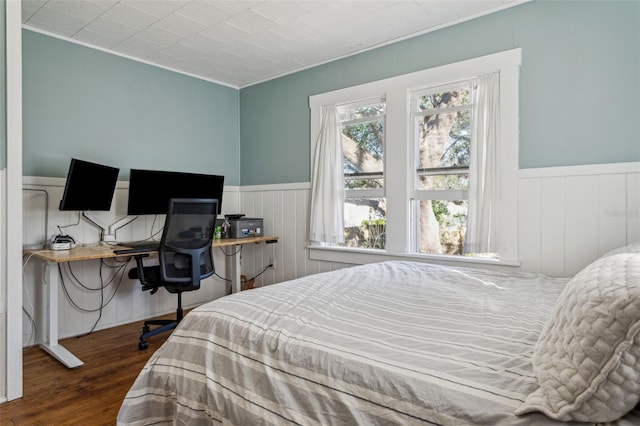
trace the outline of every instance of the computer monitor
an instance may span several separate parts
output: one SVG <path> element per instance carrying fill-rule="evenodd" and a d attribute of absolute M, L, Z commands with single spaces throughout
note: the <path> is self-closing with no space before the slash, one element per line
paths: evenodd
<path fill-rule="evenodd" d="M 110 211 L 119 172 L 118 168 L 108 166 L 72 158 L 67 176 L 64 192 L 59 205 L 60 211 Z"/>
<path fill-rule="evenodd" d="M 221 214 L 221 210 L 224 180 L 224 176 L 192 173 L 154 170 L 130 169 L 128 205 L 127 214 L 132 216 L 136 215 L 166 214 L 170 198 L 211 198 L 218 199 L 218 214 Z"/>

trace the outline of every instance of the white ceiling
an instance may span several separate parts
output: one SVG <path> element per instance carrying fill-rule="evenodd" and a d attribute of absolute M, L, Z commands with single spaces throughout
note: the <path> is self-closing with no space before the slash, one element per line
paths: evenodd
<path fill-rule="evenodd" d="M 519 4 L 524 0 L 349 0 L 331 1 L 291 0 L 233 1 L 211 0 L 22 0 L 23 27 L 233 87 L 240 88 L 343 57 Z"/>

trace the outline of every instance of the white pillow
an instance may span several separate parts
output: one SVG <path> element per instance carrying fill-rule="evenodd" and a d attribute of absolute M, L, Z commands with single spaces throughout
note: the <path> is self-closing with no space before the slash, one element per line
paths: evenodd
<path fill-rule="evenodd" d="M 600 259 L 617 254 L 626 253 L 640 253 L 640 242 L 635 242 L 609 251 L 598 258 Z"/>
<path fill-rule="evenodd" d="M 640 254 L 624 253 L 601 258 L 589 265 L 568 282 L 558 299 L 552 313 L 539 338 L 533 353 L 532 362 L 540 387 L 528 396 L 524 404 L 515 411 L 517 415 L 539 411 L 556 420 L 569 421 L 605 422 L 616 420 L 632 410 L 640 400 Z"/>

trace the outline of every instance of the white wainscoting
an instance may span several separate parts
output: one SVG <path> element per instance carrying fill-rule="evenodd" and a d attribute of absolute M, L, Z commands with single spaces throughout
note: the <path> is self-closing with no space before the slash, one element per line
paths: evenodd
<path fill-rule="evenodd" d="M 610 249 L 635 241 L 640 241 L 640 163 L 620 163 L 614 164 L 528 169 L 519 170 L 519 252 L 520 266 L 501 269 L 543 273 L 555 276 L 572 276 L 590 262 Z M 275 271 L 267 271 L 260 282 L 264 285 L 310 274 L 342 268 L 349 264 L 310 260 L 308 254 L 308 228 L 310 184 L 295 184 L 246 186 L 240 188 L 242 212 L 250 216 L 264 217 L 266 230 L 280 236 L 281 240 L 273 250 L 278 266 Z M 263 259 L 245 256 L 244 272 L 257 273 L 271 255 L 268 250 L 262 252 Z"/>
<path fill-rule="evenodd" d="M 561 276 L 573 275 L 591 261 L 610 249 L 640 240 L 640 163 L 614 164 L 519 170 L 519 252 L 520 266 L 507 269 Z M 309 182 L 225 188 L 223 210 L 227 213 L 242 213 L 249 217 L 263 217 L 265 234 L 279 236 L 279 243 L 244 246 L 242 250 L 242 273 L 249 277 L 260 274 L 274 257 L 276 269 L 268 269 L 255 280 L 258 287 L 313 274 L 348 267 L 350 264 L 311 260 L 308 253 Z M 109 304 L 103 310 L 98 329 L 140 320 L 175 310 L 175 298 L 162 290 L 153 296 L 139 290 L 139 284 L 125 278 Z M 49 193 L 48 236 L 58 232 L 56 226 L 77 222 L 77 214 L 57 211 L 64 184 L 64 179 L 25 178 L 25 188 L 45 188 Z M 83 313 L 72 306 L 62 292 L 59 299 L 61 337 L 78 335 L 89 331 L 98 317 L 98 313 Z M 43 200 L 37 192 L 24 191 L 25 244 L 37 242 L 43 233 Z M 31 260 L 24 269 L 25 308 L 29 312 L 39 312 L 33 308 L 41 302 L 40 284 L 43 274 L 43 262 Z M 185 306 L 195 305 L 223 296 L 227 284 L 218 278 L 208 279 L 199 291 L 185 294 Z M 119 231 L 118 240 L 142 239 L 160 227 L 149 218 L 135 222 Z M 99 287 L 99 261 L 72 263 L 74 274 L 94 288 Z M 83 308 L 94 308 L 100 305 L 100 292 L 87 290 L 68 283 L 69 293 Z M 127 183 L 121 182 L 117 187 L 113 210 L 100 218 L 106 223 L 112 223 L 126 211 Z M 85 244 L 97 241 L 97 230 L 83 222 L 66 230 Z M 24 345 L 32 344 L 35 340 L 29 320 L 25 315 L 24 326 Z M 215 262 L 220 275 L 224 276 L 224 253 L 216 249 Z M 109 285 L 104 294 L 105 299 L 113 294 L 114 285 Z M 103 267 L 104 281 L 112 274 L 112 269 Z"/>
<path fill-rule="evenodd" d="M 102 264 L 99 260 L 82 261 L 62 264 L 63 276 L 59 297 L 59 334 L 61 338 L 84 334 L 90 331 L 100 316 L 96 330 L 141 320 L 161 314 L 175 312 L 176 297 L 162 290 L 153 295 L 148 292 L 142 292 L 138 281 L 128 279 L 125 273 L 121 282 L 115 268 L 123 264 L 114 259 L 109 259 Z M 44 227 L 45 219 L 48 224 L 46 233 L 47 237 L 60 232 L 58 226 L 73 225 L 61 230 L 81 243 L 88 245 L 97 244 L 99 236 L 98 230 L 84 221 L 78 222 L 78 214 L 74 212 L 62 212 L 57 209 L 64 189 L 65 179 L 53 178 L 25 177 L 23 181 L 24 245 L 30 247 L 40 244 L 45 236 Z M 34 258 L 30 258 L 23 269 L 23 289 L 24 301 L 23 322 L 23 346 L 29 346 L 40 341 L 43 322 L 41 305 L 43 300 L 41 283 L 45 275 L 45 263 Z M 200 290 L 183 294 L 183 303 L 185 307 L 195 306 L 225 295 L 229 284 L 222 279 L 214 276 L 204 281 Z M 142 216 L 117 232 L 118 241 L 131 241 L 145 238 L 161 229 L 162 223 L 154 223 L 154 216 Z M 95 216 L 103 223 L 109 224 L 126 215 L 128 182 L 118 182 L 111 212 L 95 212 Z M 238 187 L 224 187 L 223 212 L 230 213 L 240 211 Z M 225 252 L 221 249 L 215 249 L 214 256 L 216 271 L 220 276 L 225 277 Z M 243 248 L 244 255 L 253 256 L 253 251 L 264 250 L 264 244 Z M 100 275 L 102 271 L 102 282 L 107 283 L 101 295 Z M 132 259 L 122 271 L 129 269 L 135 265 Z M 106 300 L 102 312 L 96 311 Z M 48 219 L 45 215 L 45 207 L 48 203 Z M 70 275 L 69 267 L 77 280 Z"/>
<path fill-rule="evenodd" d="M 6 325 L 6 291 L 7 281 L 3 272 L 0 278 L 0 377 L 7 378 L 7 345 L 8 335 Z M 6 169 L 0 169 L 0 213 L 1 220 L 0 223 L 0 271 L 6 271 L 5 241 L 6 241 L 5 225 L 6 221 L 5 208 L 6 190 L 5 192 L 6 178 Z M 7 391 L 7 381 L 0 378 L 0 403 L 6 401 Z"/>
<path fill-rule="evenodd" d="M 631 242 L 640 241 L 640 163 L 610 164 L 521 170 L 519 174 L 519 216 L 521 269 L 553 275 L 573 275 L 594 259 L 611 249 Z"/>

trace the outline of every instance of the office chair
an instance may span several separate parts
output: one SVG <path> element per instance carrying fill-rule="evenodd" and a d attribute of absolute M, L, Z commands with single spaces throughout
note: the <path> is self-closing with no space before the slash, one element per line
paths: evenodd
<path fill-rule="evenodd" d="M 212 240 L 216 222 L 218 199 L 171 199 L 158 251 L 159 265 L 145 266 L 142 259 L 149 254 L 135 255 L 136 268 L 129 271 L 128 276 L 141 282 L 143 291 L 148 290 L 153 294 L 162 286 L 169 292 L 177 295 L 176 320 L 149 320 L 145 321 L 139 343 L 139 350 L 148 349 L 148 337 L 174 329 L 183 318 L 182 293 L 199 289 L 201 280 L 214 274 L 215 270 L 212 254 Z M 151 326 L 159 326 L 152 330 Z"/>

